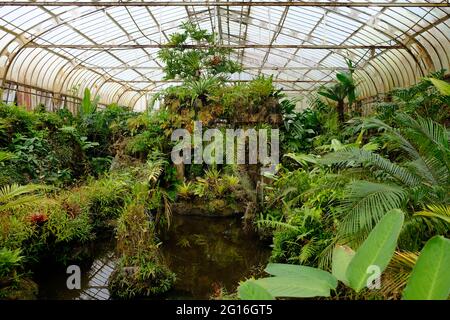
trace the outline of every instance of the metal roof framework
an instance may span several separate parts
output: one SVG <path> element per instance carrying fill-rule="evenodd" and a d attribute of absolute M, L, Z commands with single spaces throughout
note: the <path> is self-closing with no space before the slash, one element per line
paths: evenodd
<path fill-rule="evenodd" d="M 259 74 L 273 75 L 275 84 L 293 95 L 313 92 L 321 85 L 333 81 L 335 72 L 346 68 L 344 57 L 350 57 L 357 65 L 355 76 L 359 85 L 359 96 L 363 98 L 372 97 L 396 87 L 410 86 L 428 73 L 442 69 L 450 70 L 450 3 L 442 0 L 298 1 L 232 1 L 226 0 L 158 1 L 41 1 L 0 1 L 0 85 L 5 88 L 7 83 L 19 84 L 53 93 L 55 99 L 65 96 L 81 96 L 85 87 L 100 95 L 103 105 L 115 102 L 142 110 L 153 93 L 175 83 L 163 80 L 162 62 L 156 58 L 159 49 L 167 46 L 169 34 L 179 31 L 180 22 L 190 20 L 200 27 L 218 33 L 219 46 L 234 48 L 233 58 L 242 64 L 243 72 L 233 75 L 229 81 L 248 81 Z M 204 44 L 191 44 L 193 48 Z"/>

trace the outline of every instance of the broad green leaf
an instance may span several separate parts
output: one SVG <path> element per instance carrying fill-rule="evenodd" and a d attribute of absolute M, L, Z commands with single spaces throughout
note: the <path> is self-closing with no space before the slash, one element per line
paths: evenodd
<path fill-rule="evenodd" d="M 298 278 L 300 282 L 300 280 L 307 278 L 311 278 L 316 279 L 325 282 L 330 289 L 335 289 L 337 286 L 337 279 L 333 275 L 326 271 L 316 268 L 298 265 L 285 264 L 273 263 L 269 263 L 266 268 L 265 271 L 270 274 L 279 277 L 287 277 Z"/>
<path fill-rule="evenodd" d="M 357 251 L 354 257 L 349 264 L 346 274 L 349 284 L 357 293 L 367 285 L 367 279 L 369 276 L 368 269 L 373 266 L 378 267 L 380 272 L 383 272 L 388 264 L 396 248 L 397 240 L 403 224 L 404 219 L 404 215 L 402 211 L 398 209 L 394 209 L 386 213 L 371 232 L 368 237 Z"/>
<path fill-rule="evenodd" d="M 435 86 L 442 95 L 449 96 L 450 94 L 450 84 L 445 81 L 433 78 L 425 78 L 428 80 Z"/>
<path fill-rule="evenodd" d="M 450 292 L 450 240 L 440 236 L 435 236 L 426 243 L 420 254 L 405 288 L 403 294 L 403 299 L 412 300 L 444 300 L 448 299 Z"/>
<path fill-rule="evenodd" d="M 248 280 L 238 286 L 238 290 L 239 298 L 242 300 L 274 300 L 274 297 L 264 288 L 260 285 L 254 280 Z"/>
<path fill-rule="evenodd" d="M 338 280 L 342 282 L 348 286 L 348 280 L 346 274 L 347 269 L 349 264 L 354 257 L 355 253 L 350 247 L 346 246 L 340 246 L 340 245 L 335 248 L 333 252 L 332 265 L 332 273 Z"/>
<path fill-rule="evenodd" d="M 271 277 L 255 280 L 256 283 L 266 289 L 273 297 L 317 297 L 319 296 L 326 297 L 330 296 L 330 287 L 326 282 L 319 279 L 308 277 Z"/>

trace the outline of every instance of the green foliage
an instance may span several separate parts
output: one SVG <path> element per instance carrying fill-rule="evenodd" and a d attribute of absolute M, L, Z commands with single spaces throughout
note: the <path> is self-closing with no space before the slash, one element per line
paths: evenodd
<path fill-rule="evenodd" d="M 75 217 L 71 216 L 62 208 L 58 206 L 56 206 L 49 209 L 48 219 L 45 225 L 43 237 L 48 239 L 47 241 L 51 242 L 54 241 L 56 245 L 61 243 L 65 245 L 77 243 L 84 243 L 93 238 L 93 227 L 90 221 L 88 212 L 82 212 Z"/>
<path fill-rule="evenodd" d="M 356 99 L 356 83 L 354 79 L 353 80 L 353 75 L 355 68 L 351 60 L 347 59 L 346 60 L 348 67 L 348 72 L 338 72 L 336 75 L 337 83 L 329 86 L 324 86 L 319 89 L 318 94 L 324 97 L 333 101 L 337 102 L 337 108 L 339 119 L 339 121 L 342 125 L 345 120 L 344 113 L 344 102 L 346 99 L 350 107 Z"/>
<path fill-rule="evenodd" d="M 450 96 L 450 84 L 442 80 L 434 78 L 424 78 L 424 80 L 428 80 L 437 88 L 441 95 L 447 96 Z"/>
<path fill-rule="evenodd" d="M 243 300 L 274 300 L 274 298 L 264 287 L 259 284 L 254 280 L 247 280 L 239 286 L 238 290 L 239 298 Z"/>
<path fill-rule="evenodd" d="M 43 197 L 35 192 L 48 189 L 48 187 L 40 185 L 28 185 L 22 186 L 15 184 L 11 185 L 7 185 L 0 188 L 0 214 L 4 214 L 7 212 L 14 211 L 26 206 L 30 207 L 34 205 L 38 202 L 42 201 Z"/>
<path fill-rule="evenodd" d="M 403 213 L 399 210 L 393 210 L 386 214 L 372 231 L 364 242 L 354 255 L 351 250 L 342 247 L 338 247 L 334 250 L 333 259 L 337 259 L 333 263 L 333 275 L 323 270 L 304 266 L 277 264 L 269 264 L 266 269 L 266 272 L 275 276 L 251 281 L 256 284 L 260 285 L 275 297 L 314 297 L 321 296 L 326 297 L 330 296 L 330 289 L 336 290 L 338 283 L 338 279 L 349 283 L 352 288 L 358 292 L 367 285 L 366 282 L 368 275 L 367 271 L 370 266 L 377 265 L 381 273 L 390 261 L 395 249 L 403 220 Z"/>
<path fill-rule="evenodd" d="M 448 223 L 450 223 L 450 205 L 437 205 L 429 204 L 431 205 L 426 205 L 427 209 L 415 213 L 415 216 L 423 216 L 431 218 L 437 218 L 447 222 Z"/>
<path fill-rule="evenodd" d="M 360 167 L 365 174 L 364 181 L 358 180 L 351 182 L 347 187 L 347 192 L 339 209 L 339 219 L 342 223 L 340 229 L 342 235 L 355 239 L 362 233 L 367 233 L 386 211 L 393 208 L 421 208 L 431 202 L 438 204 L 444 204 L 448 202 L 448 190 L 450 174 L 448 140 L 445 128 L 429 119 L 419 117 L 415 119 L 405 114 L 398 114 L 396 118 L 398 128 L 392 127 L 377 119 L 367 119 L 364 126 L 369 129 L 378 128 L 383 132 L 382 136 L 386 141 L 388 152 L 396 154 L 396 163 L 374 151 L 352 146 L 343 148 L 325 156 L 320 162 L 327 165 L 333 164 L 350 172 Z M 402 236 L 402 243 L 407 244 L 409 249 L 416 250 L 420 246 L 420 242 L 434 232 L 442 232 L 443 226 L 438 221 L 424 229 L 422 220 L 408 216 L 408 221 Z"/>
<path fill-rule="evenodd" d="M 5 277 L 9 276 L 14 270 L 22 265 L 23 259 L 24 258 L 21 254 L 21 250 L 19 249 L 12 250 L 5 248 L 1 248 L 0 251 L 0 281 Z"/>
<path fill-rule="evenodd" d="M 325 271 L 318 269 L 303 266 L 276 264 L 269 264 L 265 271 L 275 277 L 264 278 L 256 280 L 249 280 L 251 288 L 256 285 L 261 287 L 273 297 L 306 297 L 329 296 L 331 289 L 336 289 L 337 281 L 332 275 Z M 249 285 L 245 282 L 240 285 L 238 290 L 241 291 L 241 286 L 245 288 Z M 245 296 L 240 296 L 241 298 L 245 298 Z"/>
<path fill-rule="evenodd" d="M 440 123 L 444 123 L 448 122 L 450 112 L 449 108 L 450 104 L 450 98 L 447 92 L 448 85 L 442 80 L 446 70 L 441 70 L 424 78 L 418 83 L 408 88 L 398 88 L 391 91 L 389 95 L 391 101 L 380 103 L 376 106 L 377 117 L 390 125 L 397 112 L 403 112 L 410 115 L 418 114 L 419 116 L 428 118 Z"/>
<path fill-rule="evenodd" d="M 92 100 L 91 99 L 91 93 L 89 88 L 85 88 L 84 94 L 83 97 L 81 104 L 80 111 L 81 116 L 86 116 L 95 113 L 97 109 L 97 105 L 100 98 L 101 97 L 97 96 Z"/>
<path fill-rule="evenodd" d="M 257 222 L 259 230 L 273 229 L 273 243 L 272 260 L 278 262 L 288 262 L 293 263 L 298 262 L 311 265 L 328 265 L 329 256 L 325 249 L 331 244 L 336 227 L 334 220 L 330 218 L 343 194 L 343 186 L 348 182 L 346 178 L 337 179 L 336 175 L 329 174 L 325 171 L 317 170 L 306 171 L 302 169 L 289 172 L 285 172 L 281 169 L 273 184 L 265 187 L 264 191 L 265 197 L 265 211 Z"/>
<path fill-rule="evenodd" d="M 301 112 L 295 112 L 293 108 L 295 105 L 288 100 L 284 100 L 281 102 L 283 118 L 283 129 L 280 138 L 282 148 L 285 153 L 292 152 L 296 153 L 299 152 L 307 152 L 311 150 L 313 145 L 313 137 L 319 134 L 321 129 L 317 110 L 310 109 L 306 109 Z"/>
<path fill-rule="evenodd" d="M 412 300 L 447 300 L 450 294 L 450 274 L 448 267 L 450 264 L 450 240 L 440 236 L 435 236 L 427 242 L 422 250 L 416 263 L 406 286 L 403 292 L 403 299 Z"/>
<path fill-rule="evenodd" d="M 144 205 L 138 202 L 134 202 L 127 205 L 124 210 L 118 221 L 117 230 L 118 246 L 121 256 L 119 263 L 109 281 L 109 289 L 112 295 L 124 299 L 161 294 L 169 290 L 175 279 L 175 275 L 162 263 L 155 240 L 154 231 L 154 225 L 150 222 L 146 213 Z"/>
<path fill-rule="evenodd" d="M 336 277 L 336 279 L 342 282 L 349 287 L 349 281 L 347 277 L 347 269 L 355 254 L 355 253 L 350 247 L 346 246 L 339 245 L 334 248 L 333 252 L 332 263 L 332 275 Z"/>
<path fill-rule="evenodd" d="M 385 214 L 363 243 L 349 263 L 346 273 L 350 288 L 351 286 L 357 293 L 366 286 L 369 275 L 368 271 L 371 266 L 376 266 L 380 272 L 383 272 L 391 259 L 396 247 L 398 238 L 403 224 L 404 216 L 403 212 L 397 209 L 393 209 Z"/>
<path fill-rule="evenodd" d="M 158 58 L 164 62 L 165 79 L 171 79 L 180 78 L 184 80 L 193 79 L 197 79 L 203 76 L 225 76 L 240 71 L 241 69 L 238 63 L 229 59 L 229 55 L 232 50 L 214 47 L 216 40 L 215 35 L 201 29 L 194 23 L 189 21 L 181 24 L 182 32 L 170 35 L 170 43 L 174 47 L 162 49 L 158 52 Z M 209 44 L 210 48 L 191 48 L 187 46 L 191 43 L 198 44 Z"/>

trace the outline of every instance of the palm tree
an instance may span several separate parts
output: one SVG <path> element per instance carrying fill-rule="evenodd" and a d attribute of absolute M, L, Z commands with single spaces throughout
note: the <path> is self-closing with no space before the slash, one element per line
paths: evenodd
<path fill-rule="evenodd" d="M 398 114 L 395 119 L 398 128 L 391 127 L 380 120 L 374 118 L 366 120 L 364 127 L 369 128 L 377 128 L 384 132 L 383 136 L 395 149 L 402 161 L 394 162 L 371 150 L 350 146 L 329 154 L 320 161 L 324 164 L 332 164 L 349 170 L 362 169 L 361 179 L 352 181 L 347 187 L 347 192 L 339 209 L 340 235 L 355 240 L 360 236 L 367 234 L 386 212 L 394 208 L 401 208 L 413 211 L 424 207 L 429 204 L 440 205 L 448 205 L 449 201 L 450 181 L 450 170 L 448 134 L 445 127 L 431 120 L 418 117 L 414 118 L 405 114 Z M 420 233 L 425 234 L 433 229 L 436 233 L 449 231 L 444 219 L 434 219 L 431 224 L 422 217 L 417 215 L 410 215 L 405 225 L 404 231 L 406 240 L 412 248 L 416 248 L 420 242 Z"/>
<path fill-rule="evenodd" d="M 338 117 L 340 124 L 343 124 L 345 120 L 344 111 L 344 105 L 346 98 L 350 107 L 356 99 L 356 84 L 353 78 L 353 74 L 355 69 L 351 60 L 347 59 L 346 60 L 349 70 L 348 72 L 340 72 L 335 75 L 338 81 L 336 84 L 329 86 L 323 86 L 319 89 L 318 94 L 325 97 L 329 99 L 337 102 L 337 107 Z"/>

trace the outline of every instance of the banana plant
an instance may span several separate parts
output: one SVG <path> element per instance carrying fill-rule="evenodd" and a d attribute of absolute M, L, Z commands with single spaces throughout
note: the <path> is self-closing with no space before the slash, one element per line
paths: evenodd
<path fill-rule="evenodd" d="M 81 105 L 80 112 L 82 116 L 92 114 L 96 112 L 98 103 L 100 98 L 98 95 L 92 100 L 91 99 L 91 92 L 89 88 L 85 88 L 83 98 L 81 102 Z"/>
<path fill-rule="evenodd" d="M 269 264 L 265 271 L 273 276 L 259 279 L 251 279 L 241 283 L 238 289 L 239 297 L 246 300 L 265 299 L 273 299 L 277 297 L 297 297 L 301 298 L 314 297 L 330 297 L 332 290 L 336 290 L 339 281 L 353 289 L 357 293 L 366 288 L 372 288 L 379 284 L 380 275 L 387 267 L 395 251 L 398 239 L 404 220 L 404 213 L 398 209 L 392 209 L 382 218 L 356 252 L 346 246 L 338 246 L 333 250 L 332 273 L 319 269 L 300 265 L 276 264 Z M 447 268 L 450 264 L 450 240 L 440 236 L 436 236 L 427 242 L 419 257 L 404 291 L 403 299 L 447 299 L 450 292 L 450 272 Z"/>

